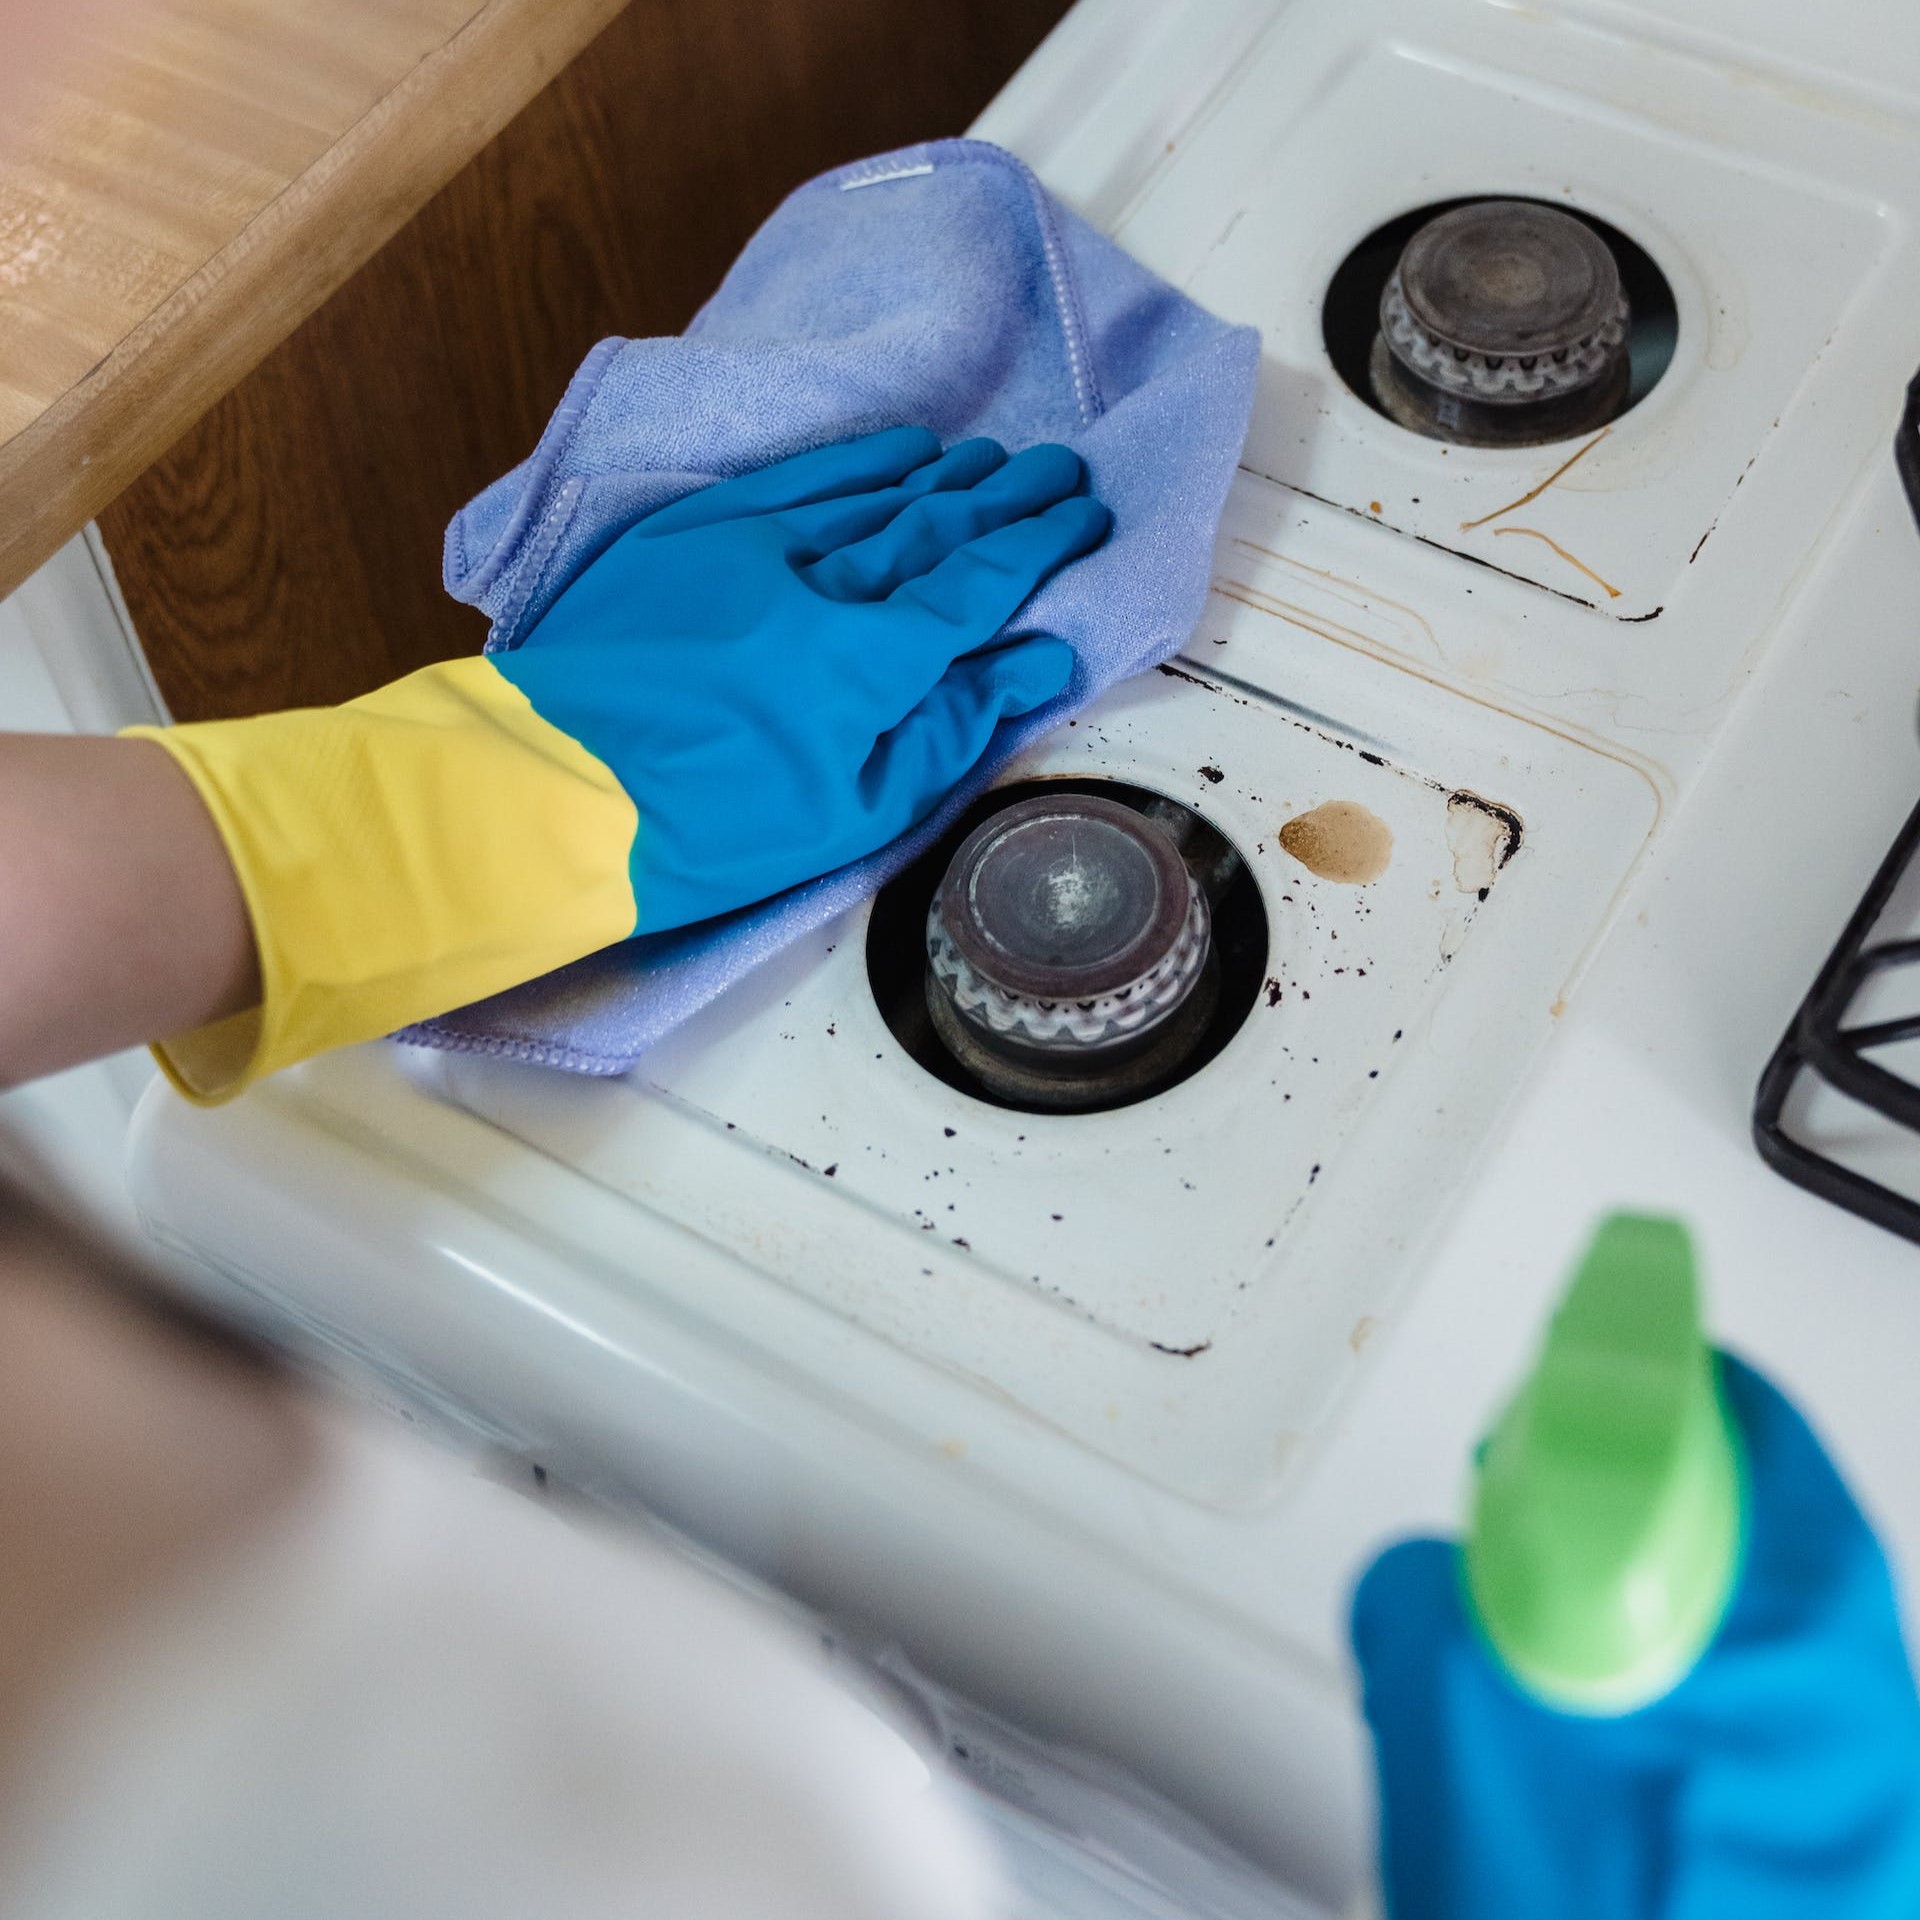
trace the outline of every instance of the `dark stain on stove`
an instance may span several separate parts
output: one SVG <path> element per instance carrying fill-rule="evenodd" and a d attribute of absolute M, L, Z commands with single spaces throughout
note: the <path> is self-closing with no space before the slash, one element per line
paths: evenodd
<path fill-rule="evenodd" d="M 1309 1186 L 1315 1183 L 1321 1170 L 1321 1163 L 1314 1163 L 1310 1169 L 1309 1178 Z"/>
<path fill-rule="evenodd" d="M 1148 1343 L 1154 1350 L 1174 1357 L 1187 1358 L 1197 1357 L 1210 1349 L 1213 1343 L 1210 1338 L 1187 1347 L 1173 1347 L 1157 1341 L 1152 1341 Z"/>
<path fill-rule="evenodd" d="M 954 1236 L 952 1242 L 955 1246 L 964 1250 L 970 1250 L 970 1244 L 969 1240 L 961 1236 Z"/>
<path fill-rule="evenodd" d="M 1367 763 L 1384 768 L 1388 764 L 1382 755 L 1366 750 L 1359 750 L 1359 757 Z"/>
<path fill-rule="evenodd" d="M 1266 1005 L 1270 1008 L 1280 1006 L 1283 995 L 1282 985 L 1277 978 L 1269 977 L 1265 984 Z"/>
<path fill-rule="evenodd" d="M 1454 789 L 1448 795 L 1448 805 L 1475 809 L 1490 817 L 1502 830 L 1501 849 L 1497 857 L 1495 871 L 1503 870 L 1519 850 L 1524 836 L 1524 824 L 1518 813 L 1512 808 L 1465 789 Z M 1485 898 L 1484 889 L 1480 897 Z"/>
<path fill-rule="evenodd" d="M 836 1037 L 837 1030 L 835 1024 L 831 1022 L 826 1026 L 826 1033 L 827 1037 Z"/>
<path fill-rule="evenodd" d="M 1392 857 L 1393 836 L 1385 821 L 1356 801 L 1332 800 L 1298 814 L 1281 826 L 1278 837 L 1284 849 L 1319 877 L 1343 884 L 1364 885 L 1378 879 L 1386 870 Z"/>
<path fill-rule="evenodd" d="M 945 1126 L 942 1133 L 948 1138 L 956 1137 L 957 1129 L 951 1126 Z"/>
<path fill-rule="evenodd" d="M 1222 783 L 1226 777 L 1221 769 L 1211 765 L 1203 765 L 1197 770 L 1200 776 L 1215 785 Z"/>
<path fill-rule="evenodd" d="M 827 1166 L 823 1170 L 825 1177 L 833 1178 L 837 1175 L 838 1168 L 837 1162 Z"/>
<path fill-rule="evenodd" d="M 1640 624 L 1652 621 L 1660 617 L 1665 612 L 1663 603 L 1649 612 L 1635 616 L 1616 616 L 1620 624 Z"/>
<path fill-rule="evenodd" d="M 1218 696 L 1227 698 L 1244 707 L 1252 707 L 1253 701 L 1247 697 L 1231 692 L 1226 688 L 1193 673 L 1164 662 L 1159 664 L 1157 669 L 1161 674 L 1188 682 Z"/>

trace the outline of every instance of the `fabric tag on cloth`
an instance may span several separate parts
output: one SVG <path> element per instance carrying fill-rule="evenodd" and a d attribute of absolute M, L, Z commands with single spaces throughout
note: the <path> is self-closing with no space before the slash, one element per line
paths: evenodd
<path fill-rule="evenodd" d="M 1109 540 L 1035 593 L 1005 633 L 1058 635 L 1078 658 L 1068 689 L 1044 709 L 1002 725 L 981 763 L 926 821 L 873 855 L 758 905 L 685 928 L 631 939 L 552 974 L 397 1035 L 417 1045 L 494 1054 L 589 1074 L 616 1074 L 764 959 L 874 891 L 941 835 L 1011 756 L 1113 683 L 1171 656 L 1199 621 L 1217 525 L 1249 420 L 1259 353 L 1257 330 L 1225 323 L 1190 301 L 1052 199 L 1022 162 L 987 142 L 945 139 L 831 171 L 797 190 L 759 230 L 683 337 L 603 341 L 588 354 L 531 457 L 478 496 L 449 525 L 443 565 L 447 590 L 491 616 L 488 652 L 513 647 L 573 578 L 635 520 L 691 491 L 819 446 L 900 424 L 926 426 L 946 443 L 982 434 L 1019 448 L 1059 440 L 1084 457 L 1091 489 L 1114 513 Z"/>

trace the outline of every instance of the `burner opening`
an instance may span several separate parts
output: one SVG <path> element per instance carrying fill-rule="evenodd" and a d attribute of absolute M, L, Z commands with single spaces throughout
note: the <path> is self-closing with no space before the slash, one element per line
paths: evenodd
<path fill-rule="evenodd" d="M 1019 782 L 983 795 L 946 836 L 876 896 L 865 947 L 870 981 L 888 1029 L 915 1060 L 947 1085 L 992 1105 L 1030 1112 L 1093 1112 L 1133 1104 L 1188 1078 L 1221 1051 L 1252 1010 L 1267 969 L 1268 924 L 1258 885 L 1231 843 L 1190 808 L 1144 789 L 1109 780 L 1059 779 Z"/>
<path fill-rule="evenodd" d="M 1323 339 L 1343 382 L 1375 411 L 1426 437 L 1479 446 L 1541 445 L 1587 433 L 1631 410 L 1667 370 L 1678 336 L 1672 286 L 1649 254 L 1617 228 L 1567 206 L 1532 200 L 1475 199 L 1444 202 L 1414 210 L 1368 234 L 1334 273 L 1323 303 Z"/>

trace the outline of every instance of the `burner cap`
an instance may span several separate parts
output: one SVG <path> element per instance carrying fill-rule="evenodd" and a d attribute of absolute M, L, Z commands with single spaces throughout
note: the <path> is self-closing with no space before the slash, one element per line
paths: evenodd
<path fill-rule="evenodd" d="M 1461 207 L 1427 222 L 1409 241 L 1382 295 L 1374 365 L 1375 390 L 1392 417 L 1434 437 L 1476 442 L 1535 441 L 1582 431 L 1614 417 L 1625 403 L 1629 309 L 1613 254 L 1597 233 L 1574 215 L 1528 201 L 1492 200 Z"/>
<path fill-rule="evenodd" d="M 992 1041 L 1061 1056 L 1123 1045 L 1151 1034 L 1182 1005 L 1203 970 L 1211 946 L 1207 904 L 1170 835 L 1154 821 L 1117 802 L 1090 795 L 1069 794 L 1021 801 L 986 821 L 960 846 L 933 903 L 927 930 L 932 981 L 962 1019 Z"/>

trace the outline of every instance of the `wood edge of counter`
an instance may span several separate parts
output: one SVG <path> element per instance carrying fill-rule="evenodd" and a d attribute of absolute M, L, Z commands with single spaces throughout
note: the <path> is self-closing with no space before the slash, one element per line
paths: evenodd
<path fill-rule="evenodd" d="M 487 0 L 457 31 L 417 63 L 327 150 L 36 419 L 0 447 L 0 598 L 9 593 L 120 493 L 350 277 L 622 11 L 625 0 Z"/>

